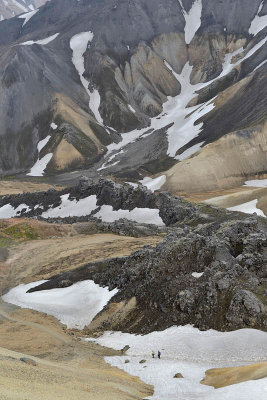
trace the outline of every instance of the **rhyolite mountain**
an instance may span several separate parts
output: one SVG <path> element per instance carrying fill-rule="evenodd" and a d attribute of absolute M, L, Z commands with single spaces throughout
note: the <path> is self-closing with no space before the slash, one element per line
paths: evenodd
<path fill-rule="evenodd" d="M 141 179 L 142 175 L 166 171 L 168 188 L 172 191 L 183 190 L 200 190 L 230 187 L 256 175 L 266 173 L 267 137 L 266 133 L 267 29 L 267 0 L 231 0 L 52 0 L 24 19 L 16 17 L 0 22 L 0 174 L 28 173 L 36 163 L 42 164 L 41 173 L 53 174 L 81 169 L 89 170 L 89 175 L 106 174 L 125 178 Z"/>
<path fill-rule="evenodd" d="M 10 18 L 20 14 L 30 12 L 35 10 L 45 3 L 45 2 L 50 0 L 0 0 L 0 19 L 1 21 L 7 18 Z"/>

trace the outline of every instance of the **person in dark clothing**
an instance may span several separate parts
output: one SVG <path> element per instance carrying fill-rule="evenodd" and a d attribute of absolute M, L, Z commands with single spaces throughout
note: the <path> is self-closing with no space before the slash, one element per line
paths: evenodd
<path fill-rule="evenodd" d="M 158 351 L 158 356 L 159 360 L 161 357 L 161 353 L 162 352 Z"/>

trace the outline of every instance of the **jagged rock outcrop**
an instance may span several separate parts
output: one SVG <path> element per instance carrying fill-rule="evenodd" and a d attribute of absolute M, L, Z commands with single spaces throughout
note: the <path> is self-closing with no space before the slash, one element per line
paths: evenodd
<path fill-rule="evenodd" d="M 231 330 L 246 327 L 252 327 L 266 330 L 267 276 L 267 227 L 265 219 L 217 209 L 206 205 L 193 205 L 177 197 L 173 197 L 166 193 L 153 193 L 142 187 L 134 188 L 103 179 L 96 181 L 84 177 L 77 187 L 66 189 L 61 192 L 52 191 L 15 196 L 5 196 L 0 199 L 0 206 L 11 204 L 15 207 L 24 203 L 25 208 L 20 215 L 39 216 L 45 210 L 60 206 L 60 201 L 62 194 L 70 193 L 70 198 L 82 199 L 94 194 L 97 198 L 98 205 L 108 204 L 117 209 L 132 209 L 136 207 L 158 208 L 162 219 L 169 228 L 157 228 L 129 222 L 123 220 L 101 226 L 118 233 L 127 233 L 133 231 L 138 235 L 145 231 L 158 234 L 165 232 L 166 236 L 156 248 L 147 246 L 127 257 L 110 259 L 87 264 L 79 268 L 56 276 L 31 291 L 47 289 L 69 285 L 81 280 L 92 279 L 99 284 L 119 291 L 108 308 L 93 321 L 93 329 L 120 329 L 137 332 L 147 332 L 175 325 L 193 324 L 201 329 Z M 127 311 L 113 314 L 119 306 Z M 73 223 L 81 219 L 73 217 L 67 221 Z M 60 217 L 49 222 L 60 222 Z"/>
<path fill-rule="evenodd" d="M 246 327 L 251 327 L 266 330 L 266 275 L 267 271 L 266 246 L 266 231 L 261 231 L 255 219 L 249 218 L 243 221 L 235 220 L 218 224 L 214 223 L 195 228 L 181 226 L 167 235 L 163 242 L 155 248 L 147 247 L 125 258 L 108 260 L 86 265 L 76 270 L 59 275 L 31 291 L 48 289 L 58 287 L 64 279 L 73 282 L 85 279 L 92 279 L 96 282 L 111 289 L 118 288 L 120 292 L 112 299 L 113 303 L 124 302 L 136 297 L 137 306 L 122 318 L 112 318 L 112 304 L 103 325 L 93 322 L 94 327 L 100 329 L 114 329 L 138 332 L 147 332 L 168 327 L 174 324 L 182 325 L 193 324 L 201 329 L 231 330 Z M 249 236 L 253 241 L 258 253 L 251 254 L 249 261 L 241 262 L 242 255 L 247 253 L 246 240 Z M 103 322 L 103 316 L 98 319 Z"/>

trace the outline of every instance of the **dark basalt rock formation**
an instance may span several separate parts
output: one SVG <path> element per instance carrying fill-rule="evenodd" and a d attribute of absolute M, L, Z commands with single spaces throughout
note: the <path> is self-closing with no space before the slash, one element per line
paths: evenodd
<path fill-rule="evenodd" d="M 28 193 L 0 197 L 0 208 L 8 204 L 15 208 L 25 203 L 25 208 L 17 212 L 17 217 L 36 217 L 41 218 L 42 213 L 61 205 L 61 196 L 65 194 L 69 194 L 69 199 L 79 200 L 95 194 L 97 198 L 97 206 L 107 205 L 111 205 L 114 210 L 132 210 L 137 207 L 141 208 L 160 209 L 159 214 L 166 226 L 170 226 L 179 221 L 188 220 L 196 217 L 200 218 L 201 216 L 196 207 L 179 197 L 173 197 L 169 194 L 164 192 L 157 194 L 153 193 L 141 185 L 136 188 L 126 185 L 120 184 L 108 179 L 90 180 L 84 176 L 79 182 L 77 186 L 59 191 L 53 189 L 46 192 Z M 48 219 L 52 222 L 59 221 L 63 221 L 69 223 L 73 223 L 90 219 L 94 219 L 94 212 L 84 217 L 75 217 Z"/>
<path fill-rule="evenodd" d="M 29 291 L 43 290 L 58 287 L 67 280 L 73 283 L 81 280 L 92 279 L 97 283 L 111 289 L 118 288 L 119 292 L 111 301 L 116 303 L 136 297 L 137 307 L 125 318 L 109 324 L 105 322 L 102 328 L 144 333 L 164 329 L 173 325 L 193 324 L 203 330 L 211 328 L 224 331 L 250 327 L 267 330 L 267 240 L 266 231 L 260 231 L 256 218 L 249 218 L 242 221 L 236 220 L 219 224 L 207 224 L 193 229 L 178 227 L 166 236 L 163 242 L 154 249 L 148 246 L 134 253 L 129 257 L 107 260 L 86 265 L 76 270 L 56 276 L 44 284 Z M 203 273 L 199 278 L 192 276 L 194 272 Z"/>
<path fill-rule="evenodd" d="M 77 269 L 53 277 L 45 283 L 29 291 L 33 291 L 67 286 L 81 280 L 91 279 L 103 286 L 107 286 L 111 289 L 118 288 L 119 292 L 111 301 L 116 303 L 136 298 L 136 307 L 124 318 L 104 322 L 102 328 L 124 330 L 134 332 L 147 332 L 166 328 L 174 324 L 193 324 L 201 329 L 231 330 L 246 327 L 252 327 L 267 330 L 266 308 L 267 300 L 267 221 L 263 218 L 226 211 L 203 205 L 194 205 L 165 193 L 152 193 L 141 186 L 137 189 L 108 180 L 93 181 L 83 178 L 76 188 L 68 189 L 63 192 L 71 191 L 71 197 L 83 198 L 93 193 L 97 195 L 99 204 L 110 204 L 115 208 L 130 209 L 137 207 L 158 207 L 163 220 L 169 228 L 163 228 L 161 232 L 167 233 L 163 241 L 154 248 L 147 246 L 127 257 L 110 259 L 87 264 Z M 53 200 L 54 204 L 59 204 L 60 192 L 51 191 L 32 195 L 32 208 L 37 202 L 45 207 Z M 129 232 L 135 224 L 124 219 L 108 226 L 123 227 L 122 231 Z M 27 195 L 9 196 L 8 201 L 20 203 L 31 197 Z M 0 205 L 7 202 L 6 198 L 0 198 Z M 153 232 L 152 226 L 148 226 L 148 231 Z M 38 210 L 28 212 L 38 214 Z M 160 233 L 157 227 L 154 232 Z"/>

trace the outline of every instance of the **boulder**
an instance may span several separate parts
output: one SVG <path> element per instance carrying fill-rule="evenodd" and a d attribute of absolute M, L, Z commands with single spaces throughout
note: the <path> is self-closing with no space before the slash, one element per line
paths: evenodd
<path fill-rule="evenodd" d="M 183 378 L 184 378 L 182 374 L 180 373 L 176 373 L 173 378 L 180 378 L 178 379 Z"/>

